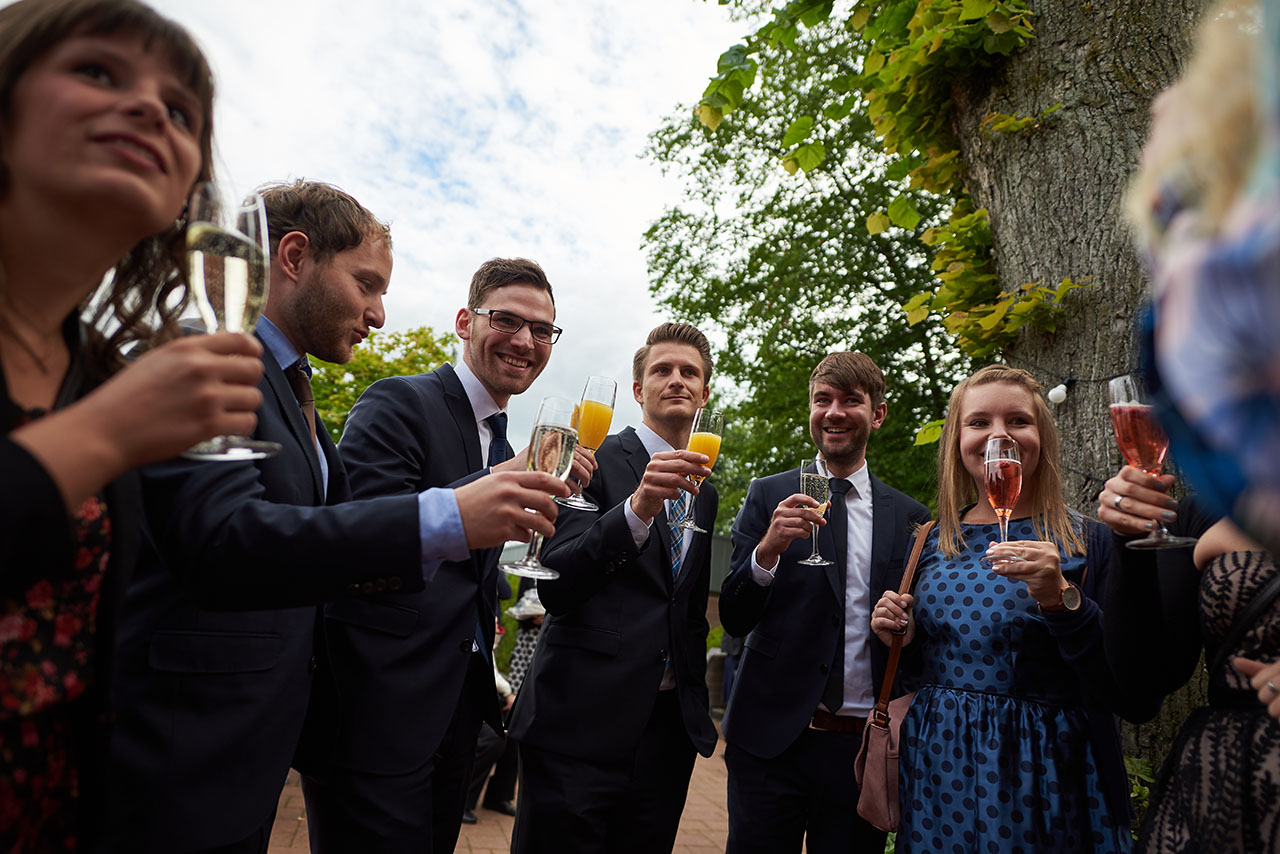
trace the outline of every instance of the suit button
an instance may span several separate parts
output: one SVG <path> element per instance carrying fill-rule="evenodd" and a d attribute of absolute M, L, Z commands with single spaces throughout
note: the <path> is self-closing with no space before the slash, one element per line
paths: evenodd
<path fill-rule="evenodd" d="M 309 659 L 308 666 L 308 674 L 314 674 L 318 668 L 318 662 L 315 656 L 313 656 Z"/>
<path fill-rule="evenodd" d="M 825 675 L 829 673 L 830 668 L 828 664 L 823 664 L 820 668 L 821 673 Z"/>
<path fill-rule="evenodd" d="M 353 583 L 347 586 L 347 591 L 349 594 L 356 595 L 360 593 L 360 585 L 357 583 Z"/>
<path fill-rule="evenodd" d="M 361 592 L 367 595 L 373 593 L 373 583 L 369 581 L 361 583 L 360 588 Z"/>
<path fill-rule="evenodd" d="M 664 649 L 659 649 L 658 660 L 664 662 L 668 661 L 668 652 Z"/>
<path fill-rule="evenodd" d="M 401 580 L 398 576 L 390 578 L 387 582 L 388 589 L 395 591 L 400 589 L 401 585 Z"/>
<path fill-rule="evenodd" d="M 375 580 L 373 586 L 374 592 L 380 593 L 386 590 L 387 586 L 387 583 L 385 579 L 380 578 Z"/>
<path fill-rule="evenodd" d="M 474 643 L 472 638 L 465 638 L 460 645 L 460 651 L 467 654 L 471 654 Z"/>

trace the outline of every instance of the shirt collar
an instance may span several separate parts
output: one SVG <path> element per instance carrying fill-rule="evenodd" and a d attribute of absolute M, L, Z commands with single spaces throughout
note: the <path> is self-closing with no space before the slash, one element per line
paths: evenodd
<path fill-rule="evenodd" d="M 851 484 L 859 499 L 870 499 L 870 479 L 869 468 L 864 458 L 863 464 L 846 478 Z M 818 472 L 828 477 L 833 477 L 827 468 L 824 460 L 818 460 Z"/>
<path fill-rule="evenodd" d="M 484 420 L 494 414 L 505 410 L 497 405 L 492 396 L 479 379 L 471 370 L 464 360 L 460 359 L 454 368 L 459 379 L 462 384 L 477 423 Z"/>
<path fill-rule="evenodd" d="M 674 449 L 668 442 L 643 422 L 634 429 L 645 449 L 651 457 L 655 454 L 664 451 L 670 451 Z"/>
<path fill-rule="evenodd" d="M 277 363 L 282 370 L 289 368 L 304 357 L 297 351 L 284 333 L 264 314 L 259 319 L 255 330 L 262 340 L 268 352 L 276 359 Z M 310 367 L 308 363 L 306 370 L 310 376 Z"/>

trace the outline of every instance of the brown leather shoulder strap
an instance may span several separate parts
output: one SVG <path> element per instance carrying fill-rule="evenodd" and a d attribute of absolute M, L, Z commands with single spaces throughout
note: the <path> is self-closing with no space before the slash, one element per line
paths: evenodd
<path fill-rule="evenodd" d="M 876 721 L 883 725 L 887 718 L 887 710 L 902 649 L 902 637 L 894 635 L 881 689 L 873 715 Z M 902 577 L 899 593 L 909 593 L 912 589 L 917 566 L 925 542 L 935 523 L 933 519 L 922 525 L 917 531 L 911 553 Z"/>

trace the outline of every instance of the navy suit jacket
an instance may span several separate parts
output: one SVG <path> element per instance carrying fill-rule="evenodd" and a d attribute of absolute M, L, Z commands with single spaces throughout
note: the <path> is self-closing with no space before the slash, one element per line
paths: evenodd
<path fill-rule="evenodd" d="M 696 533 L 674 581 L 669 557 L 670 533 L 664 512 L 655 519 L 643 548 L 637 551 L 623 509 L 651 458 L 633 429 L 627 428 L 604 441 L 596 454 L 598 468 L 586 491 L 602 512 L 561 510 L 556 533 L 545 546 L 541 562 L 561 572 L 560 579 L 538 582 L 539 596 L 547 612 L 531 668 L 520 688 L 510 724 L 511 736 L 523 743 L 586 760 L 616 761 L 630 757 L 651 714 L 666 666 L 674 668 L 680 708 L 691 742 L 703 756 L 710 756 L 718 739 L 709 715 L 705 680 L 708 594 L 710 571 L 710 535 Z M 715 488 L 705 480 L 694 506 L 695 519 L 703 529 L 712 530 L 718 506 Z"/>
<path fill-rule="evenodd" d="M 426 763 L 441 743 L 463 691 L 477 620 L 483 629 L 482 646 L 492 650 L 496 601 L 498 549 L 474 550 L 465 561 L 443 563 L 426 588 L 416 593 L 334 601 L 324 607 L 323 628 L 331 677 L 318 679 L 307 739 L 309 755 L 313 735 L 328 762 L 367 773 L 385 775 L 408 773 Z M 473 409 L 452 366 L 445 364 L 431 373 L 379 380 L 366 390 L 350 414 L 340 445 L 355 498 L 413 493 L 432 487 L 460 485 L 486 473 Z M 483 697 L 483 717 L 501 732 L 501 713 L 490 676 Z"/>
<path fill-rule="evenodd" d="M 329 467 L 329 495 L 323 495 L 320 468 L 303 415 L 287 380 L 269 352 L 264 358 L 263 401 L 254 437 L 281 443 L 279 455 L 251 462 L 169 461 L 143 469 L 143 494 L 147 516 L 142 554 L 125 603 L 120 628 L 114 700 L 118 718 L 112 745 L 122 803 L 116 815 L 128 840 L 116 843 L 122 851 L 218 847 L 242 839 L 264 824 L 274 809 L 301 734 L 314 669 L 313 646 L 319 602 L 348 593 L 423 586 L 416 496 L 335 506 L 349 497 L 345 471 L 322 424 L 317 435 Z"/>
<path fill-rule="evenodd" d="M 796 539 L 780 557 L 774 582 L 766 588 L 751 579 L 751 555 L 767 530 L 774 510 L 783 499 L 799 491 L 799 468 L 753 481 L 734 525 L 731 572 L 722 585 L 718 611 L 726 633 L 747 638 L 722 726 L 726 741 L 764 759 L 777 757 L 804 732 L 821 699 L 845 617 L 845 581 L 836 564 L 816 567 L 796 564 L 811 553 L 812 540 Z M 870 633 L 871 610 L 886 589 L 898 589 L 916 528 L 931 517 L 925 506 L 871 476 L 873 526 L 871 567 L 848 567 L 848 571 L 869 572 L 870 601 L 865 620 L 847 630 Z M 888 648 L 874 640 L 870 644 L 874 682 L 871 694 L 878 695 L 887 662 Z M 819 528 L 819 550 L 830 560 L 836 555 L 831 525 Z"/>

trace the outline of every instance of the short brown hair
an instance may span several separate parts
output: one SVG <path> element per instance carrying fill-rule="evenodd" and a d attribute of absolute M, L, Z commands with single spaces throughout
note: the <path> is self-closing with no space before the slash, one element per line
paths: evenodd
<path fill-rule="evenodd" d="M 479 308 L 487 295 L 498 288 L 518 284 L 529 285 L 546 291 L 554 307 L 554 294 L 544 271 L 537 262 L 523 258 L 492 258 L 482 264 L 473 275 L 469 290 L 467 308 L 472 309 Z"/>
<path fill-rule="evenodd" d="M 830 354 L 823 358 L 814 369 L 809 380 L 809 394 L 812 399 L 814 386 L 820 382 L 828 384 L 845 393 L 849 393 L 860 389 L 869 397 L 873 408 L 883 403 L 885 396 L 885 383 L 883 373 L 870 357 L 860 352 L 852 351 L 843 351 Z"/>
<path fill-rule="evenodd" d="M 266 206 L 272 255 L 278 250 L 280 240 L 288 233 L 299 232 L 306 235 L 316 261 L 322 263 L 342 252 L 359 246 L 368 238 L 383 239 L 391 247 L 390 228 L 350 195 L 330 183 L 300 180 L 289 183 L 268 184 L 259 189 Z"/>
<path fill-rule="evenodd" d="M 633 360 L 633 380 L 638 383 L 642 380 L 649 352 L 653 346 L 663 343 L 673 343 L 691 346 L 697 350 L 701 358 L 704 374 L 703 378 L 704 384 L 710 381 L 713 368 L 713 362 L 710 345 L 705 335 L 694 326 L 687 324 L 667 322 L 651 330 L 646 339 L 645 345 L 636 351 Z"/>

